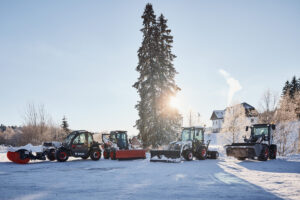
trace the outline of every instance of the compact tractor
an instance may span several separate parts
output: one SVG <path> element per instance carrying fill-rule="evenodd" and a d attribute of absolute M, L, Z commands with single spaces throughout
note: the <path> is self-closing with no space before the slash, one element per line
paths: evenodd
<path fill-rule="evenodd" d="M 144 159 L 146 158 L 146 154 L 145 150 L 141 149 L 137 149 L 133 148 L 129 140 L 129 142 L 128 143 L 128 138 L 127 131 L 111 131 L 110 134 L 102 134 L 103 148 L 104 150 L 103 155 L 105 159 L 107 159 L 111 158 L 112 160 L 116 160 L 116 159 L 120 160 L 137 159 Z"/>
<path fill-rule="evenodd" d="M 46 160 L 46 156 L 50 161 L 58 160 L 56 161 L 62 162 L 66 161 L 70 156 L 77 157 L 81 157 L 82 159 L 86 159 L 90 156 L 92 160 L 99 160 L 101 157 L 101 151 L 98 143 L 94 141 L 92 133 L 85 131 L 72 131 L 66 138 L 64 142 L 59 144 L 51 142 L 47 143 L 43 143 L 42 147 L 41 152 L 36 152 L 36 156 L 30 150 L 26 149 L 20 149 L 8 151 L 7 156 L 9 160 L 16 163 L 23 164 L 27 164 L 31 160 Z"/>
<path fill-rule="evenodd" d="M 256 124 L 252 126 L 250 126 L 251 132 L 250 138 L 248 138 L 244 137 L 244 143 L 233 143 L 230 145 L 225 146 L 226 148 L 226 152 L 227 156 L 231 156 L 236 158 L 239 160 L 245 160 L 246 158 L 253 159 L 257 159 L 261 161 L 266 161 L 269 159 L 276 159 L 277 147 L 273 142 L 273 131 L 275 130 L 276 126 L 273 124 Z M 250 127 L 246 126 L 246 131 L 248 131 Z"/>
<path fill-rule="evenodd" d="M 155 162 L 180 162 L 183 160 L 192 161 L 195 156 L 198 160 L 213 159 L 217 159 L 220 154 L 216 151 L 209 151 L 208 149 L 210 141 L 209 139 L 205 145 L 204 138 L 204 127 L 186 127 L 182 129 L 181 135 L 181 139 L 179 141 L 171 142 L 169 145 L 167 150 L 150 150 L 151 157 L 150 161 Z"/>

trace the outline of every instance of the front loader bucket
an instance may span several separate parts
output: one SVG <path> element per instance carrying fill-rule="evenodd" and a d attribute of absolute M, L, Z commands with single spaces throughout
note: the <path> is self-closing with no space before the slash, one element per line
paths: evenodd
<path fill-rule="evenodd" d="M 7 158 L 11 161 L 18 164 L 27 164 L 30 160 L 31 159 L 27 157 L 23 157 L 25 156 L 21 154 L 24 153 L 19 151 L 15 152 L 8 151 L 7 154 Z"/>
<path fill-rule="evenodd" d="M 237 158 L 251 158 L 259 156 L 261 149 L 259 145 L 254 143 L 234 143 L 231 145 L 226 146 L 226 152 L 227 156 L 231 156 Z"/>
<path fill-rule="evenodd" d="M 178 150 L 152 150 L 150 151 L 151 157 L 150 161 L 153 162 L 181 162 L 181 152 Z"/>

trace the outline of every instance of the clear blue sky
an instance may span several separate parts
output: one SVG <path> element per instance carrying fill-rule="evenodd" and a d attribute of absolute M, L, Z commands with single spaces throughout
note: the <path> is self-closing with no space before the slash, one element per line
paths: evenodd
<path fill-rule="evenodd" d="M 207 122 L 213 109 L 224 109 L 227 104 L 228 85 L 219 70 L 223 69 L 243 87 L 234 96 L 234 100 L 245 101 L 256 107 L 263 92 L 267 88 L 280 92 L 285 81 L 295 75 L 300 76 L 300 1 L 210 1 L 179 1 L 175 0 L 149 1 L 136 0 L 120 1 L 8 1 L 0 1 L 0 123 L 8 125 L 22 125 L 22 115 L 28 102 L 43 104 L 55 122 L 59 123 L 65 114 L 72 129 L 84 129 L 95 131 L 118 129 L 125 129 L 136 135 L 137 131 L 133 126 L 138 116 L 134 106 L 139 98 L 132 85 L 137 79 L 138 75 L 135 69 L 137 62 L 137 51 L 141 44 L 142 13 L 147 2 L 152 2 L 156 16 L 163 13 L 168 20 L 168 24 L 174 37 L 174 46 L 173 51 L 177 56 L 174 64 L 179 73 L 176 79 L 182 90 L 178 95 L 182 110 L 192 109 L 201 114 L 203 120 Z"/>

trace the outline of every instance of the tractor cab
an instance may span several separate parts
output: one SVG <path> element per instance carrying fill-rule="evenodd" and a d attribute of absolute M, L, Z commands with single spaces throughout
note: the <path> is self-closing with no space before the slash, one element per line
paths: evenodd
<path fill-rule="evenodd" d="M 257 124 L 250 127 L 251 131 L 251 135 L 250 138 L 245 140 L 247 142 L 255 143 L 260 142 L 258 143 L 266 142 L 270 143 L 272 138 L 272 130 L 275 130 L 275 125 L 273 124 Z M 248 131 L 249 127 L 246 127 L 246 131 Z"/>
<path fill-rule="evenodd" d="M 181 137 L 181 141 L 193 141 L 197 140 L 203 142 L 204 140 L 204 128 L 202 127 L 185 127 L 187 128 L 183 128 L 182 131 Z"/>
<path fill-rule="evenodd" d="M 125 149 L 129 149 L 129 147 L 127 135 L 127 131 L 111 131 L 110 134 L 110 139 L 113 143 L 117 144 L 118 148 L 121 150 Z"/>

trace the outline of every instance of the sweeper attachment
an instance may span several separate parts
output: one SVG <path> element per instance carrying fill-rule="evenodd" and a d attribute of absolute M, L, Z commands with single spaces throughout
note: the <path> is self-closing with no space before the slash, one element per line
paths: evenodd
<path fill-rule="evenodd" d="M 31 160 L 46 160 L 47 157 L 49 159 L 47 160 L 54 161 L 55 159 L 55 152 L 57 147 L 61 146 L 61 143 L 57 142 L 44 142 L 42 146 L 38 146 L 37 151 L 39 152 L 33 153 L 29 146 L 31 145 L 23 147 L 19 148 L 10 148 L 8 152 L 7 153 L 7 158 L 11 161 L 20 164 L 26 164 Z"/>
<path fill-rule="evenodd" d="M 155 162 L 180 162 L 183 160 L 191 161 L 195 157 L 200 160 L 211 159 L 217 159 L 220 154 L 216 151 L 209 151 L 208 149 L 210 141 L 205 144 L 204 139 L 204 127 L 186 127 L 182 129 L 181 139 L 182 140 L 170 143 L 167 150 L 150 150 L 151 157 L 150 161 Z"/>
<path fill-rule="evenodd" d="M 111 158 L 112 160 L 116 160 L 116 159 L 120 160 L 139 159 L 144 159 L 146 158 L 146 154 L 145 150 L 141 149 L 133 148 L 131 144 L 128 140 L 127 131 L 111 131 L 110 134 L 102 134 L 103 148 L 104 150 L 103 155 L 105 159 L 107 159 Z"/>
<path fill-rule="evenodd" d="M 249 139 L 248 140 L 245 136 L 244 139 L 244 143 L 233 143 L 230 145 L 226 145 L 225 147 L 227 156 L 231 156 L 236 158 L 239 160 L 245 160 L 246 158 L 253 159 L 257 159 L 261 161 L 266 161 L 269 159 L 276 159 L 277 147 L 273 142 L 273 131 L 275 130 L 276 126 L 273 124 L 256 124 L 250 127 L 251 130 L 251 134 Z M 249 128 L 247 125 L 246 130 L 247 132 Z"/>
<path fill-rule="evenodd" d="M 74 131 L 70 133 L 62 144 L 57 142 L 44 143 L 38 151 L 37 149 L 35 155 L 30 148 L 13 148 L 7 152 L 7 156 L 10 161 L 20 164 L 27 164 L 31 160 L 46 160 L 46 156 L 50 161 L 58 160 L 56 161 L 62 162 L 66 161 L 70 156 L 77 157 L 81 157 L 82 159 L 86 159 L 90 156 L 92 160 L 99 160 L 101 157 L 101 151 L 98 143 L 93 140 L 92 134 L 86 131 Z"/>

